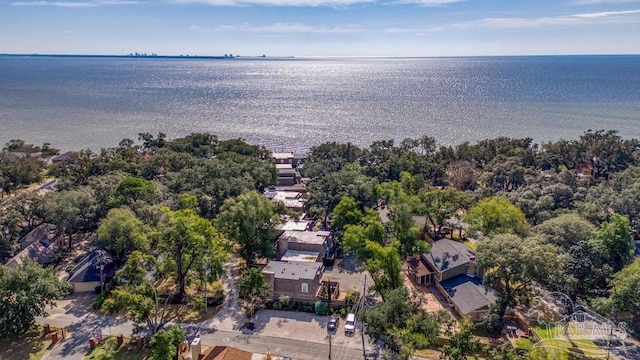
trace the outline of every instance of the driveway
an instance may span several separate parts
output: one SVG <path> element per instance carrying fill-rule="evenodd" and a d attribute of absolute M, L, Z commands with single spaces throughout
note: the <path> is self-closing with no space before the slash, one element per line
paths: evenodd
<path fill-rule="evenodd" d="M 197 336 L 202 337 L 203 345 L 219 345 L 230 339 L 239 340 L 235 346 L 258 352 L 267 352 L 264 348 L 260 351 L 253 348 L 260 344 L 269 344 L 273 346 L 272 350 L 284 351 L 284 355 L 292 354 L 296 346 L 307 347 L 313 351 L 298 351 L 300 359 L 313 359 L 310 354 L 314 351 L 322 353 L 328 351 L 329 339 L 326 328 L 329 316 L 318 316 L 309 313 L 268 310 L 260 310 L 252 321 L 257 325 L 252 333 L 243 333 L 241 327 L 247 320 L 239 309 L 235 284 L 237 278 L 234 264 L 225 266 L 225 272 L 221 279 L 227 298 L 219 312 L 212 318 L 197 324 L 179 324 L 186 330 L 188 341 Z M 133 323 L 123 318 L 97 314 L 92 311 L 91 306 L 95 298 L 95 294 L 77 294 L 58 302 L 57 306 L 47 310 L 50 314 L 45 318 L 39 318 L 37 322 L 67 329 L 64 339 L 45 354 L 44 360 L 81 360 L 88 350 L 89 339 L 99 333 L 104 337 L 117 334 L 131 334 L 133 330 Z M 332 345 L 336 351 L 344 354 L 345 360 L 362 351 L 362 342 L 359 330 L 355 335 L 345 336 L 341 321 L 340 327 L 332 337 Z M 365 338 L 367 353 L 374 354 L 376 347 Z"/>

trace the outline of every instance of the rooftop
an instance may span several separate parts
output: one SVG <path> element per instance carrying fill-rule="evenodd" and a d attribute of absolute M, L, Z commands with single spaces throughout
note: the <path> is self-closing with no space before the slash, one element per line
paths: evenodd
<path fill-rule="evenodd" d="M 293 159 L 294 155 L 292 152 L 287 152 L 289 153 L 272 153 L 272 158 L 277 159 Z"/>
<path fill-rule="evenodd" d="M 100 261 L 96 258 L 100 255 L 100 249 L 94 250 L 85 256 L 75 267 L 68 281 L 71 282 L 90 282 L 101 281 Z M 104 257 L 105 264 L 102 271 L 106 278 L 110 278 L 115 272 L 113 260 L 108 255 Z"/>
<path fill-rule="evenodd" d="M 465 275 L 459 275 L 457 276 L 442 282 L 440 284 L 449 295 L 455 304 L 464 314 L 468 314 L 474 311 L 478 310 L 496 303 L 497 298 L 493 291 L 484 287 L 481 280 Z"/>
<path fill-rule="evenodd" d="M 301 231 L 299 232 L 305 231 L 309 228 L 310 222 L 308 221 L 298 221 L 298 222 L 290 220 L 286 222 L 286 223 L 278 225 L 277 228 L 278 230 L 287 231 Z"/>
<path fill-rule="evenodd" d="M 271 261 L 268 265 L 263 268 L 262 272 L 268 274 L 273 274 L 275 278 L 293 280 L 299 280 L 303 279 L 308 280 L 312 280 L 321 273 L 322 267 L 323 266 L 321 262 L 295 261 Z"/>
<path fill-rule="evenodd" d="M 330 232 L 324 231 L 320 231 L 316 232 L 312 231 L 285 231 L 279 238 L 287 238 L 289 242 L 293 242 L 313 244 L 322 244 L 326 241 L 330 234 Z"/>
<path fill-rule="evenodd" d="M 434 242 L 431 246 L 431 251 L 427 254 L 423 254 L 424 259 L 435 269 L 440 272 L 442 272 L 468 263 L 471 261 L 475 260 L 475 255 L 471 249 L 462 243 L 452 240 L 446 239 L 442 239 Z"/>
<path fill-rule="evenodd" d="M 316 262 L 320 256 L 320 252 L 291 250 L 287 250 L 284 254 L 280 260 L 283 261 L 295 262 L 299 261 L 312 262 Z"/>
<path fill-rule="evenodd" d="M 251 360 L 253 354 L 250 352 L 231 347 L 223 346 L 215 346 L 207 349 L 201 356 L 201 360 Z"/>

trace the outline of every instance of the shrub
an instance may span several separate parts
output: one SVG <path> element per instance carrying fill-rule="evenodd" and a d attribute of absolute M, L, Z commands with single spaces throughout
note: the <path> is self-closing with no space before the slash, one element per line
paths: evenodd
<path fill-rule="evenodd" d="M 339 316 L 343 318 L 345 318 L 347 315 L 347 310 L 346 308 L 343 308 L 339 309 Z"/>
<path fill-rule="evenodd" d="M 297 311 L 301 309 L 302 304 L 300 302 L 296 301 L 291 301 L 290 304 L 291 309 L 295 311 Z"/>
<path fill-rule="evenodd" d="M 96 310 L 100 309 L 104 302 L 106 297 L 106 292 L 101 292 L 96 298 L 93 304 L 93 308 Z"/>
<path fill-rule="evenodd" d="M 282 294 L 284 295 L 280 295 L 278 301 L 282 304 L 285 309 L 288 309 L 290 305 L 290 297 L 286 295 Z"/>
<path fill-rule="evenodd" d="M 358 298 L 358 294 L 354 292 L 348 292 L 345 296 L 345 302 L 347 306 L 353 305 L 357 299 Z"/>
<path fill-rule="evenodd" d="M 314 305 L 314 310 L 316 315 L 326 315 L 327 313 L 327 308 L 328 308 L 327 304 L 321 301 L 317 301 Z"/>
<path fill-rule="evenodd" d="M 272 305 L 272 308 L 276 310 L 282 310 L 283 306 L 281 302 L 279 301 L 274 301 Z"/>
<path fill-rule="evenodd" d="M 74 269 L 75 269 L 75 264 L 69 264 L 65 267 L 65 271 L 70 274 L 72 274 Z"/>

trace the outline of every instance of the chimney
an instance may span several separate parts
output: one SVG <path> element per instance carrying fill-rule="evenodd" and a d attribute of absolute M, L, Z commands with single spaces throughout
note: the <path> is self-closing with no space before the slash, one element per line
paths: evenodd
<path fill-rule="evenodd" d="M 201 351 L 201 340 L 199 337 L 195 337 L 191 344 L 192 360 L 198 360 L 200 359 Z"/>

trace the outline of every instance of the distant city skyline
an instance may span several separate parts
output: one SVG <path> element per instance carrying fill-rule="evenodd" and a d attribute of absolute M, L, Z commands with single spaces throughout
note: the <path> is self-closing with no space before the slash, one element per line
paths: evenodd
<path fill-rule="evenodd" d="M 217 56 L 227 54 L 247 56 L 447 56 L 593 54 L 640 54 L 640 0 L 547 0 L 525 1 L 501 0 L 198 0 L 139 1 L 135 0 L 96 0 L 10 1 L 0 3 L 0 53 L 79 54 L 118 54 L 143 53 L 165 55 Z"/>

